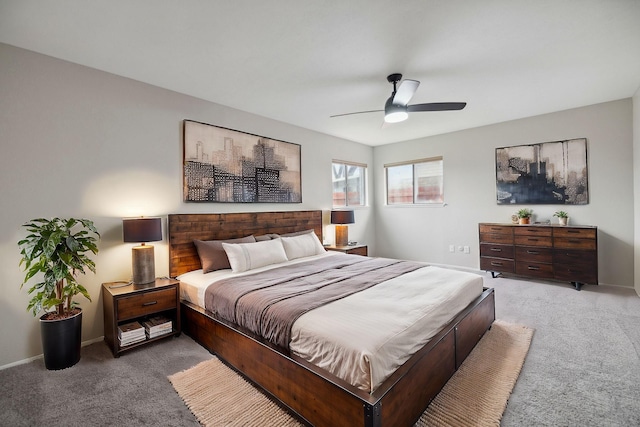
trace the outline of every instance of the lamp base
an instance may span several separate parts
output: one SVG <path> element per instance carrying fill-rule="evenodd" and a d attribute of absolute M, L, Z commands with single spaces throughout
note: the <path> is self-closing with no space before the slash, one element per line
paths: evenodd
<path fill-rule="evenodd" d="M 151 245 L 143 245 L 139 246 L 133 247 L 132 252 L 132 282 L 138 285 L 151 283 L 155 281 L 155 266 L 154 247 Z"/>
<path fill-rule="evenodd" d="M 338 246 L 347 246 L 348 244 L 348 226 L 346 225 L 335 225 L 335 245 Z"/>

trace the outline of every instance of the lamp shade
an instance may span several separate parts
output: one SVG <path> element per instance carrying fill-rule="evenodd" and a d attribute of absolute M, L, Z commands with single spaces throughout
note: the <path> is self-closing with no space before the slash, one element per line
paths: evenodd
<path fill-rule="evenodd" d="M 157 217 L 141 218 L 129 218 L 123 219 L 123 238 L 124 242 L 140 243 L 158 241 L 162 240 L 162 229 L 161 218 Z"/>
<path fill-rule="evenodd" d="M 331 224 L 351 224 L 355 222 L 354 217 L 354 210 L 332 210 L 331 213 Z"/>

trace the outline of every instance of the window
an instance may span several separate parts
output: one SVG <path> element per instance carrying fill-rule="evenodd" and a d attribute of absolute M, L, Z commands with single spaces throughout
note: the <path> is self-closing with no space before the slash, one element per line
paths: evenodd
<path fill-rule="evenodd" d="M 386 179 L 387 205 L 415 204 L 440 204 L 444 203 L 443 185 L 443 157 L 424 159 L 414 161 L 385 165 Z"/>
<path fill-rule="evenodd" d="M 332 165 L 333 201 L 333 207 L 360 206 L 366 206 L 366 165 L 333 160 Z"/>

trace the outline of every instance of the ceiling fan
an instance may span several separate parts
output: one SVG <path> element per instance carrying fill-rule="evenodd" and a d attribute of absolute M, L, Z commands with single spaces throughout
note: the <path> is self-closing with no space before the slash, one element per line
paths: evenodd
<path fill-rule="evenodd" d="M 419 81 L 406 79 L 397 85 L 402 78 L 402 74 L 394 73 L 387 77 L 388 82 L 393 84 L 393 91 L 391 95 L 387 100 L 385 104 L 384 110 L 373 110 L 341 114 L 330 116 L 331 118 L 349 115 L 359 114 L 384 111 L 385 115 L 384 119 L 385 123 L 395 123 L 407 120 L 409 112 L 430 111 L 439 111 L 462 110 L 467 104 L 463 102 L 429 103 L 407 105 L 417 90 L 420 83 Z"/>

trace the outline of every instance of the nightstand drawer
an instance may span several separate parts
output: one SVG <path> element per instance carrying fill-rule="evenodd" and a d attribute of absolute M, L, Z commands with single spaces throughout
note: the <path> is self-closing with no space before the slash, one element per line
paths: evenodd
<path fill-rule="evenodd" d="M 177 294 L 175 288 L 166 289 L 142 293 L 143 294 L 129 296 L 118 299 L 117 304 L 117 315 L 119 322 L 128 319 L 175 308 L 177 304 Z"/>
<path fill-rule="evenodd" d="M 368 250 L 367 246 L 361 246 L 363 247 L 358 247 L 347 251 L 346 253 L 351 254 L 366 256 L 368 256 Z"/>

